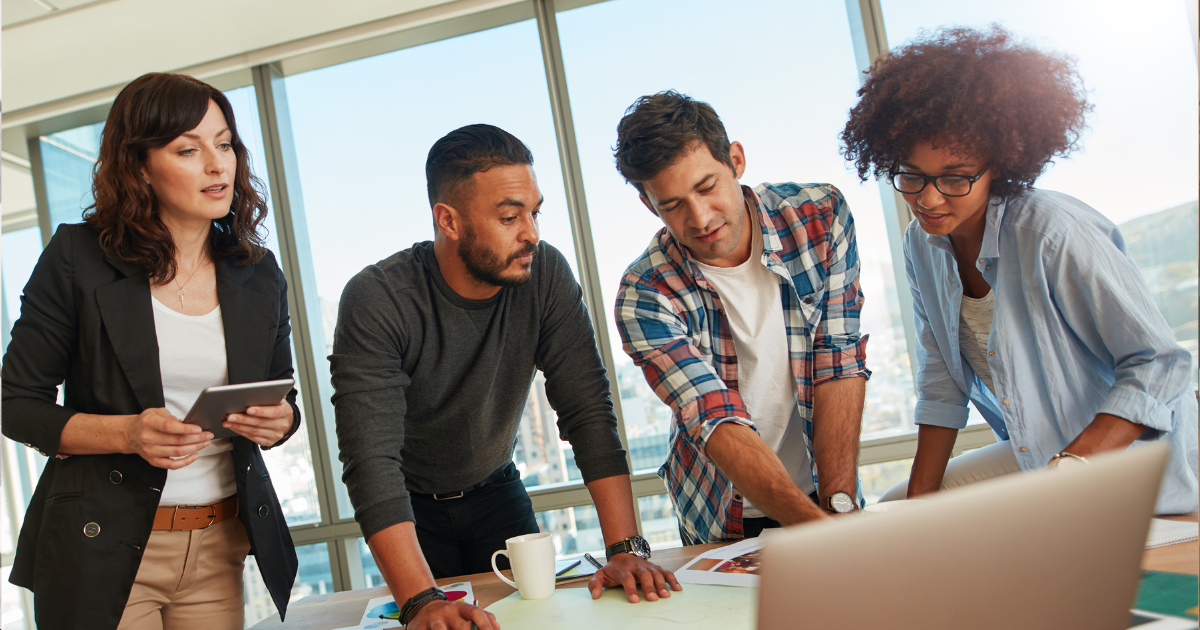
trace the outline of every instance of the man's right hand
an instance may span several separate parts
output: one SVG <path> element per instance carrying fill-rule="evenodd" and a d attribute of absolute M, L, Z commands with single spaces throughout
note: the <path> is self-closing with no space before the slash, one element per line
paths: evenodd
<path fill-rule="evenodd" d="M 170 470 L 180 469 L 194 462 L 199 456 L 199 451 L 211 444 L 214 435 L 196 425 L 185 423 L 171 415 L 165 408 L 150 408 L 135 416 L 129 416 L 123 427 L 124 438 L 127 445 L 125 452 L 138 454 L 154 466 Z"/>
<path fill-rule="evenodd" d="M 406 628 L 410 630 L 473 630 L 473 626 L 481 630 L 500 630 L 500 626 L 496 620 L 494 615 L 476 606 L 461 602 L 434 601 L 421 608 Z"/>

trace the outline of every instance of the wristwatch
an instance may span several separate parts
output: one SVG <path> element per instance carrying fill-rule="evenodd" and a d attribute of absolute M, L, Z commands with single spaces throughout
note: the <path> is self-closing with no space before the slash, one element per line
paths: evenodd
<path fill-rule="evenodd" d="M 1085 465 L 1089 463 L 1084 457 L 1064 451 L 1054 455 L 1048 464 L 1048 468 L 1068 468 L 1081 465 Z"/>
<path fill-rule="evenodd" d="M 822 507 L 829 512 L 837 514 L 845 514 L 853 511 L 857 508 L 854 498 L 850 495 L 844 492 L 838 491 L 824 498 L 822 502 Z"/>
<path fill-rule="evenodd" d="M 607 561 L 610 561 L 615 556 L 622 553 L 629 553 L 643 559 L 650 559 L 651 555 L 651 550 L 649 545 L 645 539 L 639 535 L 635 535 L 624 540 L 607 547 L 605 552 Z"/>

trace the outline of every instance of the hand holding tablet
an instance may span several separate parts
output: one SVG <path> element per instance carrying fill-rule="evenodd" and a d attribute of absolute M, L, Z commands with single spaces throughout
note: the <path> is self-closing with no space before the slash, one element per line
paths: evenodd
<path fill-rule="evenodd" d="M 241 435 L 253 440 L 261 446 L 269 446 L 279 439 L 269 440 L 269 436 L 277 432 L 264 428 L 260 429 L 257 422 L 246 422 L 251 418 L 260 418 L 268 421 L 275 416 L 246 416 L 247 409 L 253 407 L 277 408 L 294 385 L 293 378 L 271 381 L 210 387 L 204 390 L 184 419 L 184 423 L 195 424 L 212 433 L 215 438 L 226 438 Z M 290 428 L 291 406 L 285 411 L 289 419 L 287 424 Z M 231 425 L 245 427 L 240 431 L 232 430 Z M 238 418 L 226 421 L 231 414 L 238 414 Z"/>

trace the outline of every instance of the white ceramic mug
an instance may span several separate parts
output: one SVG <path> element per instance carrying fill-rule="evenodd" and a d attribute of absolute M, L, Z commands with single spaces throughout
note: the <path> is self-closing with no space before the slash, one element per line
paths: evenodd
<path fill-rule="evenodd" d="M 518 536 L 506 540 L 506 548 L 494 552 L 491 559 L 493 570 L 501 580 L 517 589 L 525 600 L 533 600 L 548 597 L 554 593 L 555 585 L 555 557 L 553 543 L 550 533 L 538 533 Z M 510 562 L 515 582 L 507 579 L 496 566 L 496 557 L 501 554 L 507 556 Z"/>

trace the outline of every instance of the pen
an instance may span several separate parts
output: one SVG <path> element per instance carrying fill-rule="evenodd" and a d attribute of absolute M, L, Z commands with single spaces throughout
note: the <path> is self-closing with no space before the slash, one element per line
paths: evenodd
<path fill-rule="evenodd" d="M 556 573 L 556 577 L 561 576 L 578 566 L 581 562 L 580 560 L 576 560 L 576 561 Z"/>
<path fill-rule="evenodd" d="M 596 560 L 590 553 L 585 553 L 584 558 L 586 559 L 593 565 L 598 569 L 602 569 L 603 565 Z"/>

